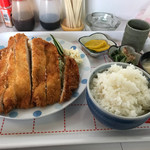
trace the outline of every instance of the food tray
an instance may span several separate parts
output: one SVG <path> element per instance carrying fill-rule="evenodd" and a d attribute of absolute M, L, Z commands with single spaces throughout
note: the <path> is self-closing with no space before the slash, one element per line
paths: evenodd
<path fill-rule="evenodd" d="M 87 105 L 85 98 L 85 90 L 76 101 L 64 109 L 54 114 L 45 117 L 39 118 L 35 118 L 28 120 L 13 120 L 4 118 L 4 117 L 0 118 L 0 149 L 9 148 L 34 147 L 46 146 L 63 145 L 81 144 L 102 143 L 129 142 L 146 141 L 150 141 L 150 120 L 149 120 L 137 128 L 131 130 L 123 131 L 119 131 L 108 128 L 103 125 L 96 120 L 91 113 Z M 57 39 L 58 38 L 62 39 L 69 41 L 73 41 L 80 47 L 77 41 L 80 36 L 93 34 L 95 32 L 51 32 Z M 93 69 L 97 66 L 103 63 L 109 62 L 110 60 L 106 54 L 101 56 L 97 58 L 93 58 L 87 54 L 88 58 L 91 63 L 91 69 Z M 123 32 L 117 31 L 119 32 L 111 31 L 107 31 L 102 33 L 104 33 L 115 41 L 119 44 L 122 38 Z M 1 33 L 0 38 L 2 36 L 3 42 L 7 41 L 10 35 L 13 35 L 17 33 Z M 42 34 L 49 34 L 50 32 L 45 32 L 46 33 L 40 32 L 38 33 L 36 32 L 24 33 L 27 35 L 31 35 L 38 36 Z M 1 40 L 0 42 L 0 46 L 2 46 Z M 84 54 L 86 52 L 83 50 Z"/>

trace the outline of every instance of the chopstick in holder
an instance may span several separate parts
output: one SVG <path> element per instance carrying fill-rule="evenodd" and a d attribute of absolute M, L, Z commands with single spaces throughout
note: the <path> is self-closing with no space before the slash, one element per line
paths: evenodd
<path fill-rule="evenodd" d="M 71 5 L 71 0 L 68 0 L 68 3 L 70 14 L 71 19 L 70 17 L 71 20 L 72 26 L 73 27 L 75 28 L 76 27 L 75 20 L 75 16 L 73 12 L 72 3 Z"/>
<path fill-rule="evenodd" d="M 71 23 L 69 14 L 67 5 L 67 1 L 65 0 L 64 1 L 65 6 L 66 18 L 66 25 L 69 27 L 71 27 L 71 24 L 69 23 Z"/>
<path fill-rule="evenodd" d="M 82 0 L 77 0 L 77 4 L 76 15 L 76 23 L 77 27 L 80 27 L 81 25 L 81 20 L 82 6 Z"/>
<path fill-rule="evenodd" d="M 73 28 L 79 27 L 81 26 L 81 22 L 82 6 L 82 0 L 64 0 L 65 4 L 66 14 L 66 22 L 68 27 Z"/>
<path fill-rule="evenodd" d="M 73 7 L 73 11 L 75 19 L 75 25 L 76 23 L 76 17 L 78 17 L 74 14 L 76 14 L 77 6 L 77 1 L 76 0 L 72 0 L 72 5 L 73 3 L 72 7 L 73 5 L 72 9 Z"/>

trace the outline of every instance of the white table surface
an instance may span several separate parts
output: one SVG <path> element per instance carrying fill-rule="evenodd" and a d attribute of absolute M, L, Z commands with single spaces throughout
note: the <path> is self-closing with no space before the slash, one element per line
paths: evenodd
<path fill-rule="evenodd" d="M 66 145 L 58 146 L 42 147 L 35 147 L 25 148 L 21 148 L 21 150 L 47 150 L 51 149 L 56 150 L 79 150 L 77 149 L 86 150 L 150 150 L 150 142 L 133 142 L 129 143 L 130 142 L 126 143 L 115 143 L 99 144 L 94 144 L 78 145 Z M 0 32 L 12 32 L 16 31 L 15 28 L 6 28 L 4 24 L 5 23 L 0 23 Z M 121 31 L 124 30 L 126 22 L 127 21 L 122 21 L 121 25 L 118 27 L 117 31 Z M 36 24 L 36 26 L 34 30 L 35 31 L 46 31 L 38 24 Z M 56 30 L 59 31 L 61 31 L 61 29 Z"/>
<path fill-rule="evenodd" d="M 77 145 L 57 146 L 45 147 L 41 147 L 25 148 L 19 149 L 22 150 L 150 150 L 150 142 L 140 142 L 136 143 L 117 143 L 101 144 L 92 144 L 86 145 L 88 144 L 84 145 Z M 15 150 L 14 148 L 13 150 Z"/>

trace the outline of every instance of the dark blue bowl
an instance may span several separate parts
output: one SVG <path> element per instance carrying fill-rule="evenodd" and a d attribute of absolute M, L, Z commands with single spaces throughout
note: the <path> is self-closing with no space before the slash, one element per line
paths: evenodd
<path fill-rule="evenodd" d="M 126 117 L 118 116 L 107 111 L 100 106 L 95 100 L 92 96 L 90 91 L 89 86 L 91 81 L 95 76 L 98 72 L 100 72 L 104 71 L 112 65 L 115 64 L 120 65 L 124 67 L 125 67 L 130 64 L 125 63 L 121 63 L 117 62 L 118 63 L 112 62 L 111 63 L 107 63 L 100 66 L 95 69 L 91 74 L 87 84 L 86 95 L 87 104 L 88 104 L 90 110 L 97 120 L 106 126 L 110 128 L 121 130 L 131 129 L 137 127 L 145 122 L 150 116 L 150 112 L 149 112 L 146 114 L 136 117 Z M 141 70 L 145 76 L 149 79 L 150 77 L 150 75 L 141 69 L 137 67 L 135 67 Z"/>

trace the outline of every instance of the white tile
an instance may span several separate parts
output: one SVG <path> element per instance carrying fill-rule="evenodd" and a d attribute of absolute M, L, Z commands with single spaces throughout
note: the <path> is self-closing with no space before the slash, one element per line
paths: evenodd
<path fill-rule="evenodd" d="M 0 127 L 1 127 L 3 120 L 3 118 L 0 118 Z"/>
<path fill-rule="evenodd" d="M 95 129 L 94 123 L 93 116 L 90 111 L 87 105 L 73 105 L 69 106 L 66 110 L 66 130 L 80 130 Z"/>
<path fill-rule="evenodd" d="M 1 133 L 3 129 L 3 125 L 5 121 L 5 119 L 4 118 L 0 118 L 0 133 Z"/>
<path fill-rule="evenodd" d="M 64 129 L 64 110 L 63 110 L 59 112 L 49 116 L 38 119 L 35 120 L 35 127 L 34 131 L 37 132 L 46 132 L 51 131 L 49 132 L 54 131 L 63 131 Z"/>
<path fill-rule="evenodd" d="M 106 62 L 107 61 L 105 57 L 106 56 L 102 54 L 102 55 L 99 56 L 98 59 L 93 58 L 95 57 L 88 56 L 88 58 L 90 62 L 92 69 L 98 66 L 99 65 L 100 65 Z"/>
<path fill-rule="evenodd" d="M 107 132 L 108 131 L 112 131 L 112 132 L 116 130 L 114 129 L 112 129 L 104 125 L 95 118 L 94 119 L 94 123 L 97 130 L 98 131 L 103 131 Z M 131 130 L 132 131 L 135 133 L 137 130 L 137 132 L 140 131 L 140 132 L 143 131 L 144 133 L 148 131 L 149 131 L 150 127 L 150 123 L 145 123 L 140 126 Z M 118 130 L 117 131 L 118 133 Z M 119 142 L 119 139 L 118 140 Z"/>
<path fill-rule="evenodd" d="M 33 125 L 33 121 L 32 119 L 30 120 L 18 121 L 20 120 L 16 121 L 18 120 L 13 120 L 9 119 L 11 120 L 6 119 L 3 126 L 2 134 L 10 134 L 14 133 L 17 134 L 21 133 L 32 132 Z"/>
<path fill-rule="evenodd" d="M 97 120 L 95 119 L 96 126 L 98 130 L 109 130 L 111 129 L 107 127 L 101 123 Z"/>
<path fill-rule="evenodd" d="M 145 130 L 150 129 L 150 123 L 145 123 L 134 129 L 135 130 L 139 130 L 140 129 Z"/>
<path fill-rule="evenodd" d="M 150 150 L 150 142 L 140 142 L 136 143 L 122 143 L 122 146 L 123 150 Z"/>
<path fill-rule="evenodd" d="M 53 146 L 49 147 L 33 148 L 24 148 L 20 150 L 122 150 L 120 144 L 91 144 L 89 145 L 76 145 L 60 146 Z"/>

